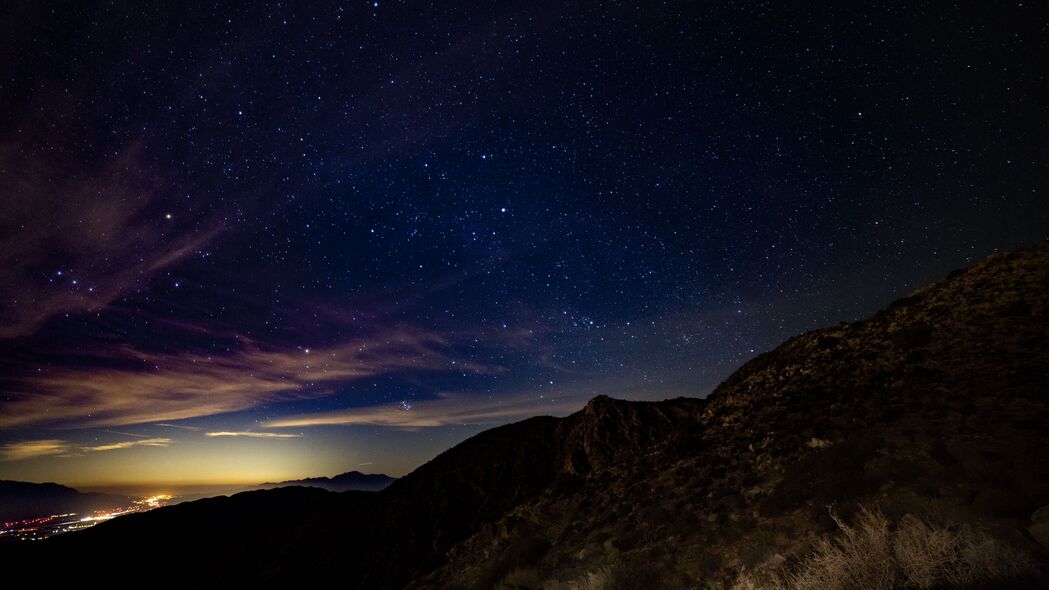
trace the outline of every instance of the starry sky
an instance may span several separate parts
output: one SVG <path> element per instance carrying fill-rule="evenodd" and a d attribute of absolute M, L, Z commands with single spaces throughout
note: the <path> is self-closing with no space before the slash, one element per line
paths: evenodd
<path fill-rule="evenodd" d="M 998 250 L 1046 238 L 1049 216 L 1045 192 L 1049 154 L 1046 15 L 1038 3 L 849 3 L 836 7 L 807 2 L 379 2 L 260 3 L 239 7 L 214 3 L 12 2 L 0 9 L 0 281 L 0 478 L 91 485 L 254 482 L 359 470 L 402 475 L 457 442 L 494 425 L 540 414 L 565 415 L 599 393 L 633 400 L 705 395 L 741 363 L 796 333 L 862 317 L 910 290 Z"/>

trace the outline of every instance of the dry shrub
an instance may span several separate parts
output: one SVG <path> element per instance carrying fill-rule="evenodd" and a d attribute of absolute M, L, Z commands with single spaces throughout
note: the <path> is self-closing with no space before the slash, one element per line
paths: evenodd
<path fill-rule="evenodd" d="M 862 510 L 855 526 L 849 526 L 832 513 L 832 517 L 840 528 L 840 536 L 834 539 L 819 539 L 812 556 L 801 562 L 797 570 L 786 577 L 786 588 L 807 589 L 826 589 L 852 587 L 868 588 L 872 590 L 887 590 L 894 587 L 895 577 L 891 537 L 887 521 L 880 513 Z M 848 580 L 862 581 L 862 585 L 842 583 Z"/>
<path fill-rule="evenodd" d="M 782 586 L 778 585 L 780 581 L 778 578 L 767 581 L 759 580 L 757 576 L 748 571 L 744 570 L 739 573 L 732 587 L 732 590 L 760 590 L 781 588 Z"/>
<path fill-rule="evenodd" d="M 907 515 L 901 521 L 895 534 L 894 553 L 900 569 L 904 572 L 906 584 L 919 589 L 930 588 L 943 578 L 957 560 L 957 535 L 948 529 L 931 527 L 919 519 Z"/>
<path fill-rule="evenodd" d="M 949 584 L 977 584 L 984 580 L 1018 578 L 1036 574 L 1035 564 L 1027 555 L 1001 543 L 989 536 L 965 530 L 959 538 L 958 549 L 959 558 L 954 569 L 946 572 L 944 578 Z"/>
<path fill-rule="evenodd" d="M 495 586 L 495 590 L 537 590 L 540 586 L 540 581 L 537 572 L 534 568 L 518 568 L 507 574 L 500 583 Z"/>
<path fill-rule="evenodd" d="M 913 516 L 905 516 L 894 530 L 880 512 L 863 509 L 859 513 L 854 524 L 850 526 L 831 513 L 841 532 L 835 537 L 818 541 L 814 551 L 791 568 L 762 576 L 742 571 L 733 586 L 733 590 L 886 590 L 911 588 L 924 590 L 947 586 L 968 586 L 1019 579 L 1036 575 L 1037 571 L 1032 560 L 1025 554 L 982 532 L 966 527 L 943 528 L 930 525 Z"/>

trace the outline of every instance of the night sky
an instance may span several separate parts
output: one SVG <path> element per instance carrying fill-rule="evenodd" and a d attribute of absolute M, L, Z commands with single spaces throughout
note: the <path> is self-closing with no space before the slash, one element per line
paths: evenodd
<path fill-rule="evenodd" d="M 361 471 L 400 475 L 484 428 L 538 414 L 565 415 L 599 393 L 632 400 L 705 395 L 741 363 L 796 333 L 862 317 L 908 291 L 989 254 L 1048 236 L 1047 18 L 1040 3 L 897 3 L 832 7 L 795 3 L 398 2 L 271 3 L 242 9 L 183 3 L 5 3 L 0 20 L 0 478 L 84 485 L 246 482 Z"/>

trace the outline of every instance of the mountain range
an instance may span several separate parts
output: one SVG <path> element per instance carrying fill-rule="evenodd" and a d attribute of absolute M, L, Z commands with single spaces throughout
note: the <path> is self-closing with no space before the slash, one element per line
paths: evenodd
<path fill-rule="evenodd" d="M 146 571 L 161 572 L 168 583 L 277 587 L 329 583 L 352 589 L 435 588 L 479 589 L 658 588 L 729 587 L 747 572 L 770 571 L 804 558 L 852 518 L 874 509 L 893 522 L 929 522 L 948 530 L 974 530 L 1043 567 L 1049 557 L 1049 427 L 1049 242 L 997 255 L 902 298 L 869 318 L 803 334 L 746 363 L 706 397 L 635 403 L 597 396 L 580 411 L 564 418 L 538 417 L 481 432 L 377 492 L 333 493 L 315 488 L 283 487 L 191 502 L 116 519 L 84 531 L 9 549 L 27 567 L 63 562 L 70 579 L 107 556 L 128 565 L 106 571 L 106 581 L 117 585 L 139 581 Z M 1001 587 L 1044 584 L 1035 572 Z"/>
<path fill-rule="evenodd" d="M 88 492 L 81 492 L 75 489 L 54 483 L 33 483 L 3 480 L 0 484 L 0 521 L 10 521 L 66 513 L 88 514 L 96 510 L 128 505 L 131 501 L 130 497 L 120 495 Z"/>
<path fill-rule="evenodd" d="M 40 483 L 0 480 L 0 522 L 13 521 L 66 513 L 87 514 L 100 509 L 110 509 L 131 504 L 134 498 L 118 494 L 90 492 L 82 492 L 70 487 L 54 483 Z M 316 477 L 272 483 L 266 482 L 248 489 L 252 490 L 296 486 L 320 488 L 331 492 L 360 491 L 380 491 L 396 479 L 383 474 L 365 474 L 358 471 L 351 471 L 331 477 Z"/>
<path fill-rule="evenodd" d="M 296 480 L 291 480 L 274 483 L 264 483 L 257 486 L 264 489 L 293 486 L 315 487 L 334 492 L 355 491 L 378 491 L 387 487 L 396 479 L 384 474 L 367 474 L 357 471 L 351 471 L 331 477 L 315 477 Z"/>

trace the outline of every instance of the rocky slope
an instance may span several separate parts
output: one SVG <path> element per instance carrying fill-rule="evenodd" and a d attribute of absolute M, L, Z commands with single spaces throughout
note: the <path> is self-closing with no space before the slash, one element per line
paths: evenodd
<path fill-rule="evenodd" d="M 1044 562 L 1046 510 L 1035 512 L 1049 503 L 1049 428 L 1049 244 L 1041 243 L 1021 251 L 1001 254 L 902 299 L 867 320 L 803 334 L 746 364 L 705 400 L 684 398 L 659 402 L 624 402 L 598 396 L 579 412 L 563 419 L 540 417 L 486 431 L 448 451 L 378 493 L 330 493 L 288 488 L 191 503 L 112 521 L 83 532 L 57 537 L 26 552 L 26 560 L 62 559 L 74 571 L 101 555 L 121 555 L 125 563 L 148 562 L 157 554 L 185 566 L 170 572 L 172 581 L 271 586 L 325 582 L 349 588 L 687 588 L 728 586 L 740 571 L 776 567 L 805 552 L 833 527 L 827 505 L 846 518 L 862 506 L 877 507 L 894 520 L 910 513 L 940 525 L 971 524 Z M 134 577 L 133 568 L 112 575 Z"/>
<path fill-rule="evenodd" d="M 1049 463 L 1044 460 L 1049 430 L 1049 245 L 1042 243 L 1022 251 L 1000 254 L 898 301 L 867 320 L 803 334 L 746 364 L 713 392 L 684 427 L 643 447 L 645 451 L 592 473 L 572 494 L 544 493 L 455 547 L 445 565 L 413 585 L 417 588 L 447 586 L 482 588 L 504 579 L 509 587 L 581 587 L 585 581 L 621 588 L 718 586 L 729 583 L 740 569 L 777 567 L 793 556 L 806 553 L 816 537 L 833 529 L 827 506 L 846 516 L 862 505 L 878 507 L 892 518 L 910 513 L 941 524 L 971 523 L 1041 559 L 1046 558 L 1044 524 L 1031 526 L 1033 512 L 1049 503 Z M 525 559 L 503 560 L 525 539 L 546 549 Z M 604 400 L 597 407 L 637 405 Z M 600 419 L 590 429 L 604 429 Z"/>

